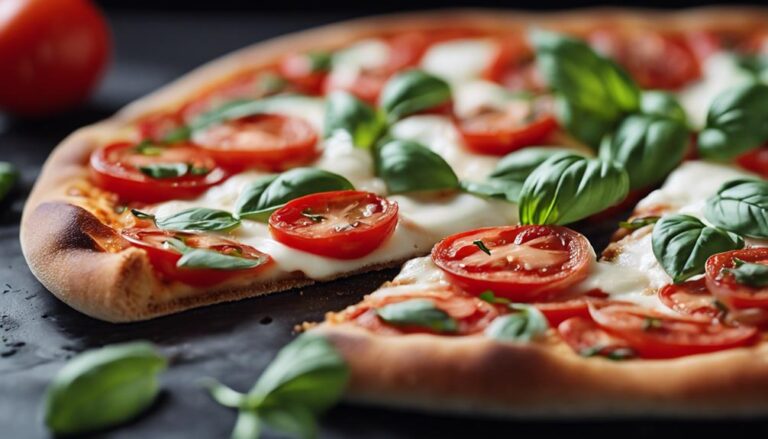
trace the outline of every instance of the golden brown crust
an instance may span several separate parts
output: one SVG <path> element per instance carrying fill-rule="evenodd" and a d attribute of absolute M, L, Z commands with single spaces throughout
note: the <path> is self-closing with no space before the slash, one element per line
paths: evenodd
<path fill-rule="evenodd" d="M 145 319 L 203 305 L 249 297 L 306 284 L 311 280 L 299 276 L 259 285 L 226 285 L 213 292 L 201 291 L 182 285 L 161 283 L 154 275 L 143 251 L 131 248 L 110 252 L 100 251 L 87 231 L 99 229 L 96 223 L 110 219 L 109 207 L 73 193 L 73 189 L 87 184 L 87 157 L 96 146 L 123 136 L 132 122 L 145 115 L 175 107 L 212 84 L 225 80 L 246 69 L 266 68 L 287 52 L 339 47 L 364 37 L 410 29 L 464 27 L 503 32 L 537 25 L 578 32 L 600 25 L 639 26 L 675 29 L 709 29 L 727 31 L 742 31 L 765 24 L 768 15 L 765 10 L 752 8 L 709 8 L 675 13 L 604 9 L 565 13 L 541 14 L 486 10 L 437 11 L 361 19 L 328 26 L 279 38 L 244 49 L 214 61 L 164 88 L 128 106 L 110 119 L 77 131 L 60 144 L 49 157 L 25 207 L 21 231 L 22 248 L 32 270 L 48 289 L 70 305 L 94 317 L 116 322 Z M 402 261 L 393 261 L 381 266 L 390 266 Z"/>

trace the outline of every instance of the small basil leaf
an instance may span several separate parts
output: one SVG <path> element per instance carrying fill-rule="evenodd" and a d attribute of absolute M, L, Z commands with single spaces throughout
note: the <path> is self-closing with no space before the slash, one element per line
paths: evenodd
<path fill-rule="evenodd" d="M 258 411 L 259 417 L 267 426 L 276 431 L 304 439 L 311 439 L 317 437 L 317 425 L 315 416 L 312 412 L 301 405 L 290 405 L 292 406 L 269 407 L 264 407 Z"/>
<path fill-rule="evenodd" d="M 646 217 L 635 218 L 629 221 L 623 221 L 619 223 L 619 227 L 630 230 L 635 230 L 639 229 L 648 225 L 655 224 L 661 218 L 657 216 L 648 216 Z"/>
<path fill-rule="evenodd" d="M 460 187 L 459 181 L 456 175 L 444 159 L 421 144 L 411 141 L 393 140 L 377 148 L 377 156 L 376 165 L 377 175 L 384 180 L 389 193 L 393 194 L 420 191 L 455 189 Z"/>
<path fill-rule="evenodd" d="M 230 438 L 233 439 L 257 439 L 260 437 L 261 429 L 261 420 L 257 412 L 248 410 L 241 410 L 238 415 L 236 423 Z"/>
<path fill-rule="evenodd" d="M 11 163 L 5 162 L 0 162 L 0 202 L 8 195 L 15 184 L 18 178 L 18 173 L 15 167 Z"/>
<path fill-rule="evenodd" d="M 518 181 L 508 181 L 501 179 L 489 179 L 484 182 L 478 182 L 462 181 L 460 184 L 462 190 L 477 196 L 484 197 L 502 199 L 515 203 L 519 201 L 520 192 L 522 188 L 522 182 Z"/>
<path fill-rule="evenodd" d="M 768 182 L 759 180 L 740 179 L 727 182 L 719 189 L 716 195 L 708 199 L 704 211 L 705 218 L 715 226 L 746 236 L 757 238 L 768 238 Z"/>
<path fill-rule="evenodd" d="M 246 395 L 236 391 L 221 383 L 213 379 L 206 379 L 202 384 L 206 387 L 214 400 L 223 406 L 233 408 L 240 408 L 246 401 Z"/>
<path fill-rule="evenodd" d="M 572 135 L 577 139 L 594 149 L 598 148 L 602 140 L 606 135 L 615 130 L 620 117 L 609 117 L 591 113 L 586 109 L 580 107 L 576 104 L 569 102 L 561 96 L 556 99 L 556 115 L 561 125 Z"/>
<path fill-rule="evenodd" d="M 768 286 L 768 265 L 747 262 L 735 259 L 734 257 L 734 262 L 736 262 L 735 268 L 729 268 L 722 270 L 725 272 L 733 275 L 736 281 L 740 284 L 759 288 Z"/>
<path fill-rule="evenodd" d="M 661 91 L 644 91 L 641 96 L 640 111 L 644 114 L 674 120 L 684 125 L 688 125 L 686 112 L 676 99 L 672 93 Z"/>
<path fill-rule="evenodd" d="M 138 167 L 141 173 L 155 179 L 177 178 L 185 175 L 190 171 L 190 166 L 185 163 L 156 163 Z"/>
<path fill-rule="evenodd" d="M 79 434 L 116 425 L 131 419 L 149 407 L 159 392 L 158 374 L 167 367 L 167 360 L 158 353 L 149 342 L 133 342 L 109 346 L 85 352 L 70 360 L 56 375 L 46 391 L 45 410 L 45 423 L 50 430 L 57 434 Z"/>
<path fill-rule="evenodd" d="M 689 135 L 687 127 L 677 120 L 645 115 L 632 115 L 622 121 L 616 132 L 612 135 L 605 138 L 601 145 L 598 156 L 603 160 L 616 162 L 627 171 L 630 181 L 630 190 L 649 188 L 663 180 L 682 160 L 689 140 Z"/>
<path fill-rule="evenodd" d="M 520 198 L 519 211 L 521 224 L 568 224 L 587 217 L 619 203 L 625 199 L 629 190 L 629 178 L 626 172 L 614 163 L 598 159 L 591 159 L 573 154 L 563 153 L 551 157 L 534 170 L 524 182 Z"/>
<path fill-rule="evenodd" d="M 328 97 L 326 105 L 325 122 L 326 137 L 331 137 L 335 132 L 342 131 L 348 133 L 351 137 L 354 145 L 360 148 L 368 149 L 372 147 L 383 131 L 384 121 L 374 109 L 351 94 L 344 92 L 335 92 Z"/>
<path fill-rule="evenodd" d="M 451 89 L 447 82 L 435 76 L 420 70 L 410 70 L 395 75 L 384 87 L 381 98 L 381 107 L 385 112 L 390 123 L 394 122 L 408 115 L 435 107 L 450 101 L 451 97 Z"/>
<path fill-rule="evenodd" d="M 496 304 L 511 305 L 510 300 L 502 297 L 496 297 L 492 290 L 486 290 L 477 297 L 489 303 Z"/>
<path fill-rule="evenodd" d="M 309 63 L 310 71 L 314 73 L 317 72 L 324 72 L 330 70 L 331 66 L 331 60 L 332 58 L 330 52 L 312 51 L 305 54 Z"/>
<path fill-rule="evenodd" d="M 529 342 L 545 333 L 549 327 L 547 320 L 541 312 L 534 307 L 525 305 L 511 305 L 517 312 L 499 317 L 493 320 L 490 325 L 486 328 L 485 334 L 489 337 L 501 341 L 506 341 Z"/>
<path fill-rule="evenodd" d="M 452 333 L 458 330 L 458 323 L 444 311 L 436 307 L 433 301 L 426 299 L 412 299 L 387 305 L 376 310 L 378 317 L 390 325 L 399 326 L 412 326 L 425 328 L 444 333 Z"/>
<path fill-rule="evenodd" d="M 742 69 L 746 71 L 753 76 L 757 80 L 764 80 L 768 71 L 768 57 L 764 54 L 737 54 L 739 55 L 734 55 L 736 64 Z"/>
<path fill-rule="evenodd" d="M 207 208 L 190 208 L 169 216 L 160 218 L 156 218 L 156 225 L 161 229 L 182 231 L 186 230 L 203 231 L 216 231 L 229 230 L 238 226 L 241 222 L 229 213 L 225 211 Z"/>
<path fill-rule="evenodd" d="M 309 194 L 341 190 L 350 190 L 354 189 L 353 185 L 345 178 L 337 174 L 315 168 L 294 168 L 275 177 L 267 177 L 256 181 L 247 186 L 237 199 L 235 207 L 236 215 L 240 218 L 245 218 L 260 221 L 266 221 L 272 213 L 289 201 Z"/>
<path fill-rule="evenodd" d="M 489 176 L 490 179 L 498 179 L 522 182 L 540 165 L 552 156 L 564 153 L 572 153 L 574 152 L 564 148 L 554 147 L 527 147 L 506 155 L 498 162 L 494 170 Z"/>
<path fill-rule="evenodd" d="M 135 151 L 141 155 L 150 156 L 158 156 L 162 154 L 165 148 L 161 145 L 158 145 L 153 142 L 149 140 L 145 140 L 140 143 L 135 147 Z"/>
<path fill-rule="evenodd" d="M 710 107 L 707 116 L 706 126 L 700 133 L 698 137 L 698 145 L 699 151 L 703 157 L 718 160 L 728 160 L 738 155 L 760 146 L 768 140 L 768 120 L 765 116 L 768 112 L 768 85 L 759 83 L 752 83 L 731 88 L 716 97 Z"/>
<path fill-rule="evenodd" d="M 256 100 L 239 100 L 231 101 L 199 116 L 192 122 L 189 128 L 194 136 L 194 133 L 215 124 L 250 116 L 261 114 L 278 112 L 283 108 L 290 106 L 294 103 L 301 104 L 308 102 L 316 102 L 317 100 L 308 96 L 283 94 L 282 95 L 272 96 Z"/>
<path fill-rule="evenodd" d="M 695 217 L 681 214 L 676 214 L 663 217 L 655 224 L 652 235 L 652 249 L 657 260 L 664 269 L 672 278 L 674 283 L 680 283 L 695 275 L 703 273 L 706 260 L 710 256 L 717 253 L 743 248 L 744 240 L 736 234 L 717 228 L 707 226 Z"/>
<path fill-rule="evenodd" d="M 176 265 L 180 268 L 193 269 L 234 270 L 241 270 L 253 268 L 261 265 L 267 262 L 268 258 L 264 257 L 256 258 L 246 258 L 238 256 L 224 254 L 216 251 L 207 249 L 186 247 Z"/>

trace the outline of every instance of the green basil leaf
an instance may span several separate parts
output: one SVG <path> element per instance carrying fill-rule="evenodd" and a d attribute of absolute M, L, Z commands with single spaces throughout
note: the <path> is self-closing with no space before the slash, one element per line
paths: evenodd
<path fill-rule="evenodd" d="M 432 108 L 451 101 L 451 89 L 447 82 L 435 76 L 420 70 L 410 70 L 398 74 L 388 81 L 382 92 L 381 99 L 381 105 L 387 116 L 389 122 L 392 123 L 408 115 Z"/>
<path fill-rule="evenodd" d="M 735 258 L 734 259 L 735 267 L 724 269 L 723 271 L 733 275 L 736 281 L 740 284 L 759 288 L 768 286 L 768 265 L 748 262 Z"/>
<path fill-rule="evenodd" d="M 455 189 L 460 188 L 460 183 L 456 175 L 443 158 L 426 147 L 416 142 L 399 140 L 394 140 L 384 144 L 376 149 L 376 167 L 377 175 L 384 180 L 389 193 L 393 194 L 420 191 Z"/>
<path fill-rule="evenodd" d="M 706 260 L 711 255 L 744 247 L 744 241 L 739 235 L 717 228 L 707 226 L 695 217 L 681 214 L 676 214 L 662 217 L 654 227 L 652 235 L 652 244 L 653 252 L 657 260 L 664 269 L 672 278 L 674 283 L 680 283 L 695 275 L 703 273 Z"/>
<path fill-rule="evenodd" d="M 734 60 L 739 67 L 747 72 L 755 78 L 756 80 L 765 81 L 768 74 L 768 57 L 764 54 L 740 54 L 736 55 L 732 55 L 736 58 Z"/>
<path fill-rule="evenodd" d="M 520 192 L 522 188 L 522 182 L 514 181 L 507 181 L 499 179 L 490 179 L 483 182 L 478 182 L 464 181 L 460 182 L 461 189 L 466 192 L 477 196 L 491 198 L 501 199 L 515 203 L 519 201 Z"/>
<path fill-rule="evenodd" d="M 314 73 L 319 72 L 325 72 L 330 70 L 331 66 L 331 62 L 332 58 L 330 52 L 318 51 L 312 51 L 305 54 L 309 63 L 310 71 Z"/>
<path fill-rule="evenodd" d="M 15 184 L 18 178 L 18 173 L 15 167 L 11 163 L 5 162 L 0 162 L 0 202 L 8 195 Z"/>
<path fill-rule="evenodd" d="M 241 408 L 246 402 L 248 397 L 244 394 L 234 390 L 214 379 L 205 379 L 202 383 L 208 390 L 214 400 L 223 406 L 233 408 Z"/>
<path fill-rule="evenodd" d="M 549 325 L 545 317 L 539 310 L 532 306 L 515 304 L 509 306 L 517 311 L 515 313 L 501 316 L 493 320 L 490 325 L 486 328 L 485 334 L 491 338 L 502 341 L 506 341 L 529 342 L 545 333 L 548 329 Z"/>
<path fill-rule="evenodd" d="M 498 179 L 522 182 L 541 164 L 553 156 L 564 153 L 573 153 L 573 151 L 564 148 L 554 147 L 527 147 L 506 155 L 498 162 L 494 170 L 489 176 L 490 179 Z"/>
<path fill-rule="evenodd" d="M 628 172 L 630 183 L 630 190 L 649 188 L 663 180 L 683 159 L 689 140 L 689 135 L 687 127 L 677 120 L 647 115 L 633 115 L 626 118 L 620 125 L 614 134 L 605 138 L 600 147 L 599 156 L 603 160 L 616 162 Z"/>
<path fill-rule="evenodd" d="M 350 190 L 354 189 L 353 185 L 345 178 L 337 174 L 315 168 L 308 168 L 304 167 L 291 169 L 275 177 L 271 176 L 260 179 L 248 185 L 238 198 L 235 204 L 235 210 L 237 217 L 261 221 L 267 221 L 270 215 L 289 201 L 309 194 L 341 190 Z"/>
<path fill-rule="evenodd" d="M 688 122 L 686 112 L 672 93 L 661 91 L 644 91 L 641 96 L 640 111 L 644 114 L 674 120 L 682 124 L 687 126 Z"/>
<path fill-rule="evenodd" d="M 229 230 L 239 226 L 240 221 L 229 213 L 225 211 L 207 208 L 190 208 L 169 216 L 160 218 L 155 218 L 156 225 L 162 229 L 183 231 L 187 230 L 200 231 L 218 231 Z"/>
<path fill-rule="evenodd" d="M 718 191 L 716 195 L 708 199 L 704 211 L 705 218 L 715 226 L 750 237 L 759 238 L 768 238 L 768 182 L 760 180 L 744 179 L 737 179 L 725 183 Z"/>
<path fill-rule="evenodd" d="M 45 423 L 50 430 L 57 434 L 79 434 L 116 425 L 131 419 L 149 407 L 159 392 L 158 374 L 167 367 L 167 360 L 158 353 L 149 342 L 134 342 L 109 346 L 99 349 L 91 350 L 78 355 L 67 363 L 56 375 L 46 391 L 45 410 Z"/>
<path fill-rule="evenodd" d="M 444 333 L 452 333 L 458 330 L 458 323 L 444 311 L 436 307 L 433 301 L 426 299 L 412 299 L 387 305 L 376 310 L 378 317 L 387 323 L 396 326 L 413 326 L 425 328 Z"/>
<path fill-rule="evenodd" d="M 139 167 L 140 172 L 147 176 L 156 179 L 177 178 L 188 174 L 190 170 L 190 165 L 185 163 L 155 163 Z"/>
<path fill-rule="evenodd" d="M 698 149 L 703 157 L 716 160 L 727 160 L 750 150 L 758 147 L 768 140 L 768 120 L 765 116 L 768 112 L 768 85 L 759 83 L 752 83 L 728 89 L 715 98 L 709 109 L 705 128 L 698 135 Z"/>
<path fill-rule="evenodd" d="M 325 117 L 325 134 L 327 138 L 340 130 L 349 134 L 355 146 L 366 149 L 370 149 L 382 133 L 384 126 L 384 122 L 378 113 L 370 106 L 349 93 L 343 92 L 334 92 L 327 98 Z"/>
<path fill-rule="evenodd" d="M 260 114 L 280 112 L 281 109 L 292 106 L 295 104 L 303 104 L 307 102 L 320 102 L 318 99 L 296 94 L 280 94 L 282 95 L 272 96 L 256 100 L 236 100 L 227 103 L 203 114 L 198 117 L 191 123 L 189 128 L 193 136 L 196 131 L 202 130 L 212 125 L 227 121 Z"/>
<path fill-rule="evenodd" d="M 224 254 L 216 251 L 207 249 L 186 247 L 176 265 L 180 268 L 195 269 L 232 270 L 241 270 L 253 268 L 261 265 L 267 262 L 268 258 L 264 257 L 256 258 L 246 258 L 238 256 Z"/>
<path fill-rule="evenodd" d="M 240 410 L 236 423 L 230 438 L 233 439 L 257 439 L 260 437 L 261 429 L 261 420 L 258 413 L 256 411 L 244 410 Z"/>
<path fill-rule="evenodd" d="M 561 125 L 572 135 L 577 139 L 594 149 L 598 148 L 603 138 L 612 131 L 614 131 L 619 119 L 618 117 L 608 117 L 601 115 L 591 113 L 586 109 L 580 107 L 576 104 L 569 102 L 561 96 L 556 99 L 556 115 Z"/>
<path fill-rule="evenodd" d="M 135 147 L 135 151 L 141 155 L 150 156 L 158 156 L 162 154 L 164 150 L 164 146 L 156 144 L 150 140 L 144 140 Z"/>
<path fill-rule="evenodd" d="M 622 221 L 619 223 L 619 227 L 630 230 L 635 230 L 639 229 L 648 225 L 655 224 L 661 218 L 658 216 L 647 216 L 645 217 L 635 218 L 629 221 Z"/>
<path fill-rule="evenodd" d="M 258 411 L 259 416 L 262 421 L 273 430 L 286 434 L 304 439 L 311 439 L 317 437 L 317 424 L 314 413 L 307 409 L 301 405 L 290 405 L 292 406 L 265 407 Z"/>
<path fill-rule="evenodd" d="M 590 159 L 574 154 L 562 153 L 549 158 L 533 171 L 525 181 L 521 192 L 519 208 L 521 224 L 568 224 L 587 217 L 619 203 L 625 199 L 629 190 L 629 178 L 626 172 L 616 164 L 598 159 Z"/>

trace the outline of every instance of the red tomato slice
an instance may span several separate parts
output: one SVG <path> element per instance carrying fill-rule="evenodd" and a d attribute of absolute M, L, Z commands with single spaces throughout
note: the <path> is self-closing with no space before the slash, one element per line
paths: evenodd
<path fill-rule="evenodd" d="M 558 300 L 550 302 L 541 302 L 533 304 L 538 310 L 542 312 L 547 319 L 551 327 L 557 327 L 560 323 L 573 317 L 581 317 L 589 319 L 590 317 L 588 306 L 589 302 L 605 303 L 606 294 L 601 291 L 597 290 L 585 294 L 581 296 L 563 300 Z"/>
<path fill-rule="evenodd" d="M 502 82 L 512 69 L 516 69 L 525 61 L 531 59 L 533 55 L 532 51 L 521 34 L 506 35 L 498 40 L 498 48 L 496 53 L 483 75 L 485 79 L 496 82 Z"/>
<path fill-rule="evenodd" d="M 172 146 L 161 146 L 153 147 L 150 153 L 139 153 L 139 145 L 123 142 L 114 144 L 96 150 L 92 153 L 90 159 L 91 175 L 96 185 L 108 191 L 116 193 L 122 200 L 148 203 L 152 203 L 175 199 L 187 199 L 196 197 L 209 188 L 225 179 L 227 175 L 210 156 L 198 148 L 187 144 Z M 140 167 L 155 164 L 178 164 L 187 165 L 191 171 L 181 177 L 161 178 L 153 178 L 141 172 Z"/>
<path fill-rule="evenodd" d="M 670 284 L 663 287 L 658 293 L 662 303 L 669 308 L 683 315 L 699 316 L 714 319 L 721 319 L 724 315 L 725 310 L 717 306 L 715 297 L 711 294 L 704 279 L 697 279 L 699 280 L 688 281 L 678 284 Z"/>
<path fill-rule="evenodd" d="M 207 235 L 166 231 L 151 229 L 133 228 L 124 230 L 122 234 L 131 244 L 145 250 L 154 268 L 165 278 L 171 280 L 202 287 L 218 284 L 234 277 L 252 275 L 256 274 L 272 263 L 271 257 L 249 246 L 211 235 Z M 194 248 L 212 250 L 223 254 L 261 261 L 261 265 L 252 268 L 240 270 L 225 270 L 180 268 L 176 265 L 182 255 L 172 247 L 165 243 L 171 239 L 178 239 L 188 246 Z"/>
<path fill-rule="evenodd" d="M 372 193 L 348 190 L 312 194 L 292 200 L 272 214 L 269 220 L 269 227 L 273 238 L 287 246 L 311 253 L 338 259 L 353 259 L 362 257 L 374 251 L 393 233 L 398 221 L 398 206 L 396 202 L 386 200 Z"/>
<path fill-rule="evenodd" d="M 193 136 L 194 143 L 207 151 L 221 166 L 234 171 L 240 171 L 246 168 L 257 168 L 273 170 L 282 170 L 312 161 L 319 153 L 316 147 L 318 137 L 313 127 L 302 118 L 273 114 L 261 114 L 222 122 L 204 129 Z"/>
<path fill-rule="evenodd" d="M 758 174 L 764 178 L 768 178 L 768 146 L 762 146 L 762 147 L 751 150 L 737 157 L 736 162 L 745 169 Z"/>
<path fill-rule="evenodd" d="M 281 62 L 279 66 L 279 70 L 283 77 L 294 84 L 300 89 L 308 94 L 316 95 L 322 93 L 323 83 L 327 75 L 327 70 L 318 70 L 313 65 L 311 55 L 307 54 L 298 53 L 286 56 Z"/>
<path fill-rule="evenodd" d="M 546 99 L 536 99 L 531 101 L 520 100 L 511 105 L 504 111 L 495 111 L 483 113 L 457 122 L 457 127 L 467 147 L 477 153 L 495 155 L 505 155 L 520 148 L 543 142 L 558 126 L 550 100 Z"/>
<path fill-rule="evenodd" d="M 674 316 L 654 310 L 632 305 L 616 305 L 600 306 L 590 305 L 590 313 L 594 321 L 604 330 L 626 341 L 642 358 L 670 358 L 712 352 L 754 344 L 758 341 L 760 335 L 757 328 L 749 326 L 736 326 L 714 323 L 708 317 Z"/>
<path fill-rule="evenodd" d="M 568 288 L 585 279 L 594 256 L 590 244 L 584 236 L 572 230 L 558 226 L 538 226 L 531 225 L 482 228 L 453 235 L 442 240 L 432 249 L 432 258 L 436 265 L 446 273 L 451 281 L 464 290 L 477 295 L 489 290 L 500 296 L 519 302 L 536 302 L 547 301 L 563 296 Z M 486 253 L 481 247 L 486 248 L 491 254 Z"/>
<path fill-rule="evenodd" d="M 734 268 L 734 258 L 747 262 L 768 265 L 768 248 L 749 248 L 740 250 L 726 252 L 713 255 L 707 261 L 705 266 L 707 286 L 714 296 L 730 307 L 739 309 L 748 308 L 768 308 L 768 287 L 755 287 L 738 283 L 733 275 L 724 270 Z"/>
<path fill-rule="evenodd" d="M 138 122 L 137 127 L 139 134 L 139 140 L 149 140 L 157 142 L 164 142 L 167 136 L 184 125 L 184 123 L 180 115 L 176 113 L 160 113 L 148 116 L 142 119 Z"/>
<path fill-rule="evenodd" d="M 635 356 L 634 352 L 627 342 L 620 338 L 614 336 L 602 329 L 597 325 L 588 317 L 577 316 L 567 319 L 558 325 L 557 329 L 564 342 L 575 352 L 580 355 L 589 357 L 594 356 L 602 356 L 617 359 L 627 359 Z"/>

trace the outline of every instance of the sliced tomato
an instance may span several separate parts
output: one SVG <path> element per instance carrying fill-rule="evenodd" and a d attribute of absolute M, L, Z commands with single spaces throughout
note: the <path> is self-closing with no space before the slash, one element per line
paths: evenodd
<path fill-rule="evenodd" d="M 271 257 L 250 246 L 211 235 L 207 235 L 138 228 L 123 230 L 122 235 L 133 245 L 146 251 L 149 259 L 154 268 L 165 279 L 202 287 L 219 284 L 234 277 L 243 276 L 253 276 L 272 263 Z M 178 240 L 190 248 L 210 250 L 226 255 L 235 256 L 260 262 L 257 267 L 239 270 L 198 269 L 177 267 L 178 261 L 183 255 L 170 244 L 169 240 Z"/>
<path fill-rule="evenodd" d="M 758 174 L 764 178 L 768 178 L 768 146 L 762 146 L 762 147 L 751 150 L 737 157 L 736 162 L 745 169 Z"/>
<path fill-rule="evenodd" d="M 558 332 L 563 340 L 573 351 L 582 356 L 590 357 L 595 356 L 602 356 L 614 359 L 624 359 L 631 358 L 635 356 L 634 352 L 628 343 L 624 340 L 612 335 L 601 328 L 588 317 L 578 316 L 567 319 L 557 326 Z"/>
<path fill-rule="evenodd" d="M 192 139 L 194 143 L 207 151 L 221 166 L 234 171 L 240 171 L 247 168 L 256 168 L 272 170 L 283 170 L 312 161 L 319 153 L 317 146 L 318 136 L 313 127 L 302 118 L 273 114 L 260 114 L 217 123 L 194 134 Z"/>
<path fill-rule="evenodd" d="M 533 55 L 532 51 L 521 34 L 508 34 L 497 40 L 497 50 L 494 57 L 487 67 L 483 75 L 485 79 L 496 82 L 502 82 L 508 74 L 511 69 L 515 69 L 525 61 L 530 60 Z"/>
<path fill-rule="evenodd" d="M 670 284 L 665 286 L 659 290 L 659 297 L 663 304 L 669 308 L 681 314 L 685 315 L 700 316 L 712 319 L 721 319 L 724 315 L 725 310 L 717 304 L 716 298 L 712 295 L 707 286 L 704 278 L 677 284 Z"/>
<path fill-rule="evenodd" d="M 439 242 L 432 250 L 432 258 L 436 265 L 443 270 L 454 284 L 473 294 L 480 294 L 489 290 L 501 297 L 505 297 L 517 302 L 538 302 L 552 300 L 567 293 L 567 289 L 586 278 L 594 254 L 588 241 L 584 236 L 565 227 L 527 225 L 484 228 L 465 232 L 450 236 Z"/>
<path fill-rule="evenodd" d="M 739 309 L 748 308 L 768 308 L 768 287 L 755 287 L 739 283 L 727 270 L 735 267 L 735 258 L 745 262 L 768 265 L 768 248 L 749 248 L 716 254 L 710 257 L 705 264 L 706 277 L 706 285 L 714 296 L 730 307 Z"/>
<path fill-rule="evenodd" d="M 91 154 L 90 161 L 91 175 L 96 185 L 108 191 L 116 193 L 123 201 L 129 201 L 152 203 L 175 199 L 183 199 L 194 198 L 212 186 L 221 182 L 228 176 L 209 155 L 197 147 L 186 144 L 170 146 L 151 146 L 150 150 L 134 143 L 120 142 L 98 149 Z M 188 167 L 188 172 L 178 177 L 154 178 L 142 172 L 141 168 L 158 164 L 176 164 Z"/>
<path fill-rule="evenodd" d="M 279 70 L 283 77 L 294 84 L 305 93 L 314 95 L 322 93 L 323 84 L 328 72 L 327 68 L 317 66 L 312 53 L 295 53 L 287 56 L 282 60 L 279 66 Z"/>
<path fill-rule="evenodd" d="M 541 143 L 558 127 L 551 100 L 544 98 L 539 98 L 532 100 L 519 100 L 512 103 L 503 111 L 494 110 L 482 113 L 475 116 L 457 121 L 456 125 L 467 147 L 477 153 L 495 155 L 504 155 L 523 147 Z"/>
<path fill-rule="evenodd" d="M 712 352 L 754 344 L 759 340 L 759 331 L 753 326 L 737 326 L 715 323 L 708 317 L 674 316 L 662 312 L 633 305 L 616 305 L 600 306 L 590 305 L 590 314 L 595 323 L 609 333 L 626 341 L 642 358 L 670 358 Z"/>
<path fill-rule="evenodd" d="M 139 136 L 139 140 L 149 140 L 157 142 L 162 142 L 172 133 L 184 125 L 184 122 L 179 114 L 174 112 L 167 112 L 150 115 L 140 120 L 137 125 Z"/>
<path fill-rule="evenodd" d="M 292 200 L 272 214 L 269 220 L 269 227 L 273 238 L 287 246 L 311 253 L 338 259 L 353 259 L 362 257 L 374 251 L 393 233 L 398 221 L 398 206 L 396 202 L 386 200 L 372 193 L 350 190 L 318 193 L 309 195 Z"/>
<path fill-rule="evenodd" d="M 549 302 L 541 302 L 532 304 L 543 313 L 552 327 L 557 327 L 560 323 L 573 317 L 577 317 L 590 318 L 588 304 L 592 301 L 603 303 L 607 295 L 600 290 L 592 291 L 580 296 L 561 300 L 557 300 Z"/>

